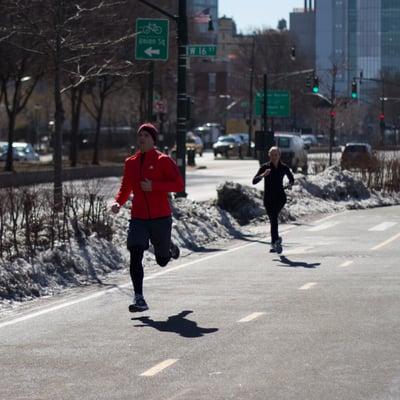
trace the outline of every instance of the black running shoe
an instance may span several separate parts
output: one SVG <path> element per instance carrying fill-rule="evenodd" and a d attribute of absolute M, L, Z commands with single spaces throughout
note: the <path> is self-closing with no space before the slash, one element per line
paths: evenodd
<path fill-rule="evenodd" d="M 174 259 L 178 259 L 180 255 L 180 251 L 179 247 L 171 242 L 170 250 L 171 256 Z"/>
<path fill-rule="evenodd" d="M 146 302 L 143 297 L 139 297 L 135 299 L 135 303 L 130 305 L 129 306 L 129 311 L 132 312 L 142 312 L 148 310 L 149 308 Z"/>

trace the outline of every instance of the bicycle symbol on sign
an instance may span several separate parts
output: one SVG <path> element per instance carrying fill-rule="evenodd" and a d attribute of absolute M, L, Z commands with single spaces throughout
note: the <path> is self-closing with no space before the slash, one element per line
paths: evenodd
<path fill-rule="evenodd" d="M 142 33 L 147 35 L 151 33 L 159 35 L 162 33 L 162 27 L 161 27 L 154 23 L 149 23 L 148 25 L 144 27 Z"/>

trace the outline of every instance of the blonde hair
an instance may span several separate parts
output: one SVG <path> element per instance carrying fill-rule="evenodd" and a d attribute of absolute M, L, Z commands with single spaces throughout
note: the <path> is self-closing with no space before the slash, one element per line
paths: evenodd
<path fill-rule="evenodd" d="M 269 156 L 273 151 L 277 151 L 280 156 L 281 154 L 281 153 L 280 149 L 276 146 L 273 146 L 269 149 L 268 154 Z"/>

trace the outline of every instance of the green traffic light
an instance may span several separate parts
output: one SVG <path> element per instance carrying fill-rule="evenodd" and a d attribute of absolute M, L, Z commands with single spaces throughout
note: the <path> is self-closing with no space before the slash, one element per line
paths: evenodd
<path fill-rule="evenodd" d="M 313 93 L 318 93 L 319 91 L 319 87 L 315 86 L 312 88 Z"/>
<path fill-rule="evenodd" d="M 357 93 L 353 92 L 352 91 L 351 96 L 353 99 L 357 99 L 358 95 L 357 97 Z"/>

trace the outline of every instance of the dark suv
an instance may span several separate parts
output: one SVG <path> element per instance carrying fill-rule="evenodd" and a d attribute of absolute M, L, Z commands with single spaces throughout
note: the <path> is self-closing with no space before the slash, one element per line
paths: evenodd
<path fill-rule="evenodd" d="M 372 150 L 370 145 L 366 143 L 347 143 L 342 153 L 341 160 L 341 165 L 342 169 L 360 169 L 364 170 L 375 171 L 378 169 L 379 163 L 375 152 Z"/>

